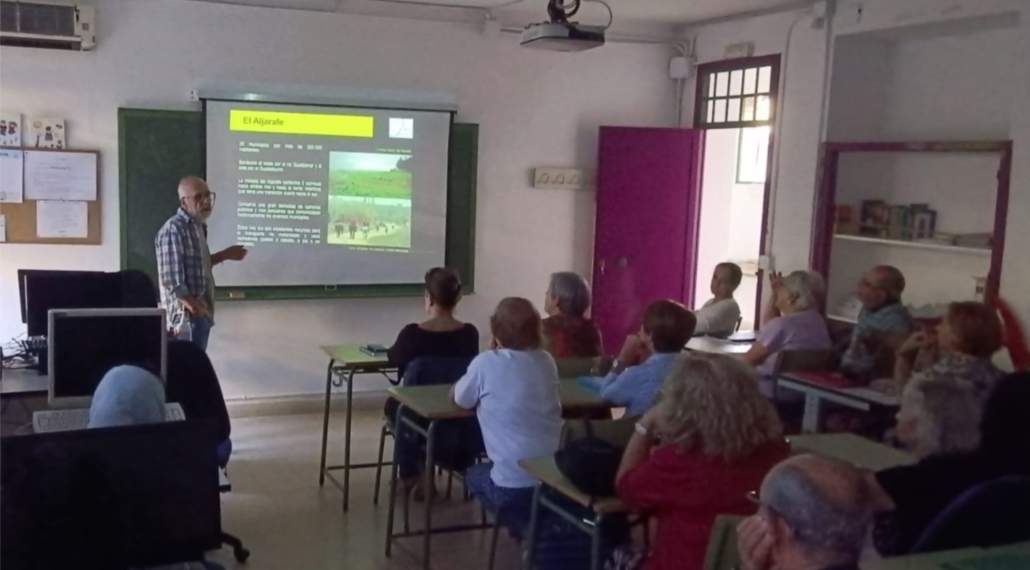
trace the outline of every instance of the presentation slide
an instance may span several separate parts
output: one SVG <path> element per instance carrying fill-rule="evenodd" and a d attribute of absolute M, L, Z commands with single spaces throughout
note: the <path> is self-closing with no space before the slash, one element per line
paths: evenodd
<path fill-rule="evenodd" d="M 220 264 L 215 273 L 217 286 L 261 286 L 420 283 L 427 268 L 444 264 L 448 152 L 451 120 L 450 112 L 395 110 L 206 100 L 207 180 L 217 199 L 208 226 L 208 242 L 214 250 L 234 244 L 246 245 L 250 253 L 244 261 Z"/>

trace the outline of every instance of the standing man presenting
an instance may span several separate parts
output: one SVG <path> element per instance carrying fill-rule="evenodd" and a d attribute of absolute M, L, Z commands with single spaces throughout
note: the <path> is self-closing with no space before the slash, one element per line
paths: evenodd
<path fill-rule="evenodd" d="M 179 209 L 159 230 L 155 239 L 155 246 L 158 265 L 161 305 L 166 309 L 169 326 L 177 338 L 190 340 L 206 351 L 214 314 L 214 281 L 211 267 L 227 260 L 239 261 L 245 258 L 247 251 L 242 245 L 235 245 L 214 253 L 208 250 L 206 221 L 212 213 L 215 196 L 203 179 L 189 175 L 180 181 L 178 187 Z"/>

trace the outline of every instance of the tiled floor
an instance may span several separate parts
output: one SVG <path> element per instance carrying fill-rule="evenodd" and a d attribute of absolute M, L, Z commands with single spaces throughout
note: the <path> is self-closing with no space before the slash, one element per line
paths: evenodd
<path fill-rule="evenodd" d="M 384 469 L 384 485 L 379 506 L 372 506 L 374 469 L 353 471 L 349 513 L 342 513 L 342 493 L 328 481 L 320 489 L 318 479 L 321 414 L 237 418 L 233 420 L 234 452 L 228 470 L 234 490 L 222 495 L 223 529 L 240 537 L 252 554 L 246 565 L 236 564 L 228 547 L 207 556 L 229 568 L 266 569 L 310 569 L 333 568 L 356 570 L 421 568 L 421 538 L 408 538 L 396 543 L 390 560 L 384 554 L 389 469 Z M 433 536 L 432 568 L 469 570 L 488 567 L 489 531 L 468 531 Z M 354 462 L 374 461 L 382 414 L 380 409 L 355 410 L 352 454 Z M 455 481 L 454 499 L 437 504 L 434 510 L 434 524 L 476 523 L 479 519 L 479 509 L 474 502 L 462 502 L 459 482 Z M 495 568 L 506 570 L 519 568 L 519 552 L 517 544 L 502 535 Z M 342 463 L 344 414 L 335 413 L 330 436 L 330 463 Z M 421 527 L 421 505 L 412 504 L 412 528 Z"/>

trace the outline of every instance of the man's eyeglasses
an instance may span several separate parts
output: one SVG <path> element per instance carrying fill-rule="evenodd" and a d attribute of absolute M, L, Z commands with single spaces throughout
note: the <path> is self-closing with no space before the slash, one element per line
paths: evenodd
<path fill-rule="evenodd" d="M 202 203 L 206 201 L 215 202 L 216 198 L 216 192 L 209 192 L 203 193 L 195 194 L 186 198 L 184 198 L 196 204 Z"/>

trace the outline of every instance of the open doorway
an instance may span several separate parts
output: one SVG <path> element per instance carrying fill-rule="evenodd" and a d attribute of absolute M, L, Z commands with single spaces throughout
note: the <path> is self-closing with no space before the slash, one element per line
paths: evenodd
<path fill-rule="evenodd" d="M 693 307 L 699 308 L 713 295 L 710 285 L 714 269 L 721 262 L 735 262 L 742 270 L 741 282 L 734 294 L 741 316 L 740 330 L 758 329 L 759 302 L 761 291 L 761 275 L 758 262 L 764 248 L 773 131 L 778 89 L 779 55 L 721 61 L 699 66 L 695 110 L 695 126 L 705 130 L 699 218 Z"/>

